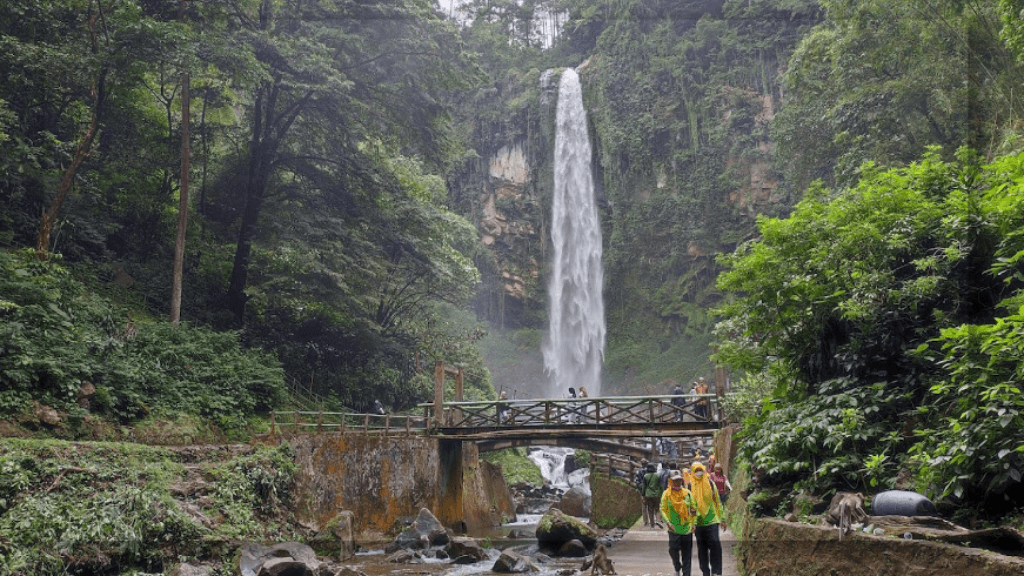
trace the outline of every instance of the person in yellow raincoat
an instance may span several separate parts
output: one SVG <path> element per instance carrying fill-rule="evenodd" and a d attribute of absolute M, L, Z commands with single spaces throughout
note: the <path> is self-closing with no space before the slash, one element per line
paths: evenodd
<path fill-rule="evenodd" d="M 703 576 L 720 576 L 722 572 L 722 550 L 719 533 L 720 527 L 724 529 L 723 510 L 717 489 L 711 481 L 704 465 L 699 462 L 693 462 L 689 476 L 691 497 L 696 513 L 694 535 L 697 545 L 697 552 L 699 564 Z"/>
<path fill-rule="evenodd" d="M 670 475 L 667 489 L 662 494 L 660 509 L 662 517 L 665 521 L 669 536 L 669 551 L 673 566 L 675 576 L 691 576 L 691 561 L 694 525 L 696 517 L 690 493 L 684 485 L 684 478 L 681 472 L 674 470 Z"/>

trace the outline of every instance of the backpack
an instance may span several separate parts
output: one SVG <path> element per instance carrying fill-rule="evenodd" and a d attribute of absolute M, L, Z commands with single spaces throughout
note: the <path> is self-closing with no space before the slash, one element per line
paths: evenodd
<path fill-rule="evenodd" d="M 645 480 L 646 468 L 642 467 L 636 474 L 634 479 L 634 483 L 636 488 L 641 495 L 643 495 L 645 491 Z"/>

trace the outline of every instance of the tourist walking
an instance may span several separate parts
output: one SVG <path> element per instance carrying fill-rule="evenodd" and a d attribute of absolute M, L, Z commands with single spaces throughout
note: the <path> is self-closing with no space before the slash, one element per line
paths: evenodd
<path fill-rule="evenodd" d="M 645 459 L 641 459 L 640 466 L 635 475 L 634 480 L 634 484 L 641 498 L 641 504 L 643 521 L 645 527 L 650 526 L 652 523 L 649 510 L 645 503 L 644 496 L 646 489 L 645 477 L 647 473 L 647 469 L 648 461 Z"/>
<path fill-rule="evenodd" d="M 661 471 L 659 473 L 659 479 L 662 491 L 668 489 L 669 480 L 672 473 L 679 470 L 677 463 L 673 462 L 669 462 L 663 466 Z"/>
<path fill-rule="evenodd" d="M 644 499 L 644 503 L 651 522 L 650 527 L 660 527 L 660 522 L 658 522 L 660 499 L 662 495 L 660 480 L 654 463 L 649 463 L 647 469 L 648 471 L 644 479 L 645 484 Z"/>
<path fill-rule="evenodd" d="M 697 551 L 699 566 L 703 576 L 722 575 L 722 551 L 719 530 L 725 527 L 723 519 L 723 510 L 717 489 L 711 481 L 703 464 L 695 461 L 692 466 L 690 478 L 691 484 L 690 491 L 693 504 L 696 511 L 694 534 L 697 545 Z"/>
<path fill-rule="evenodd" d="M 669 552 L 672 562 L 675 576 L 690 576 L 694 524 L 696 513 L 694 508 L 690 491 L 685 488 L 683 475 L 677 470 L 672 472 L 669 478 L 669 488 L 663 492 L 660 503 L 660 513 L 666 524 L 669 538 Z"/>
<path fill-rule="evenodd" d="M 724 474 L 724 470 L 721 463 L 713 462 L 713 459 L 710 464 L 713 470 L 710 474 L 710 479 L 718 491 L 721 502 L 723 506 L 727 503 L 728 496 L 732 489 L 731 484 Z"/>

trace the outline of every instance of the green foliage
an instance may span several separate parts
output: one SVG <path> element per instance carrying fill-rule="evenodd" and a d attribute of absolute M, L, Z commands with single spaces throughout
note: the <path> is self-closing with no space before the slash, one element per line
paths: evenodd
<path fill-rule="evenodd" d="M 819 490 L 832 486 L 868 490 L 891 486 L 902 468 L 918 472 L 917 481 L 936 496 L 951 495 L 976 506 L 983 515 L 1004 513 L 1003 501 L 1021 490 L 1020 402 L 1015 383 L 1019 375 L 1021 273 L 1024 157 L 1014 155 L 983 166 L 966 150 L 956 163 L 941 162 L 931 155 L 907 168 L 882 171 L 865 164 L 856 187 L 840 192 L 812 189 L 788 219 L 760 219 L 761 238 L 722 258 L 729 268 L 718 283 L 735 296 L 722 308 L 720 360 L 760 376 L 738 382 L 737 389 L 774 387 L 758 411 L 746 408 L 744 458 L 765 472 L 766 483 L 800 483 Z"/>
<path fill-rule="evenodd" d="M 995 508 L 1014 502 L 1022 490 L 1022 474 L 1024 470 L 1024 403 L 1020 386 L 1024 361 L 1024 310 L 1018 310 L 989 324 L 960 326 L 944 330 L 938 340 L 942 346 L 942 355 L 935 358 L 948 372 L 948 378 L 935 384 L 930 391 L 936 396 L 930 410 L 936 417 L 936 427 L 921 430 L 916 451 L 930 468 L 927 478 L 937 492 L 974 501 L 982 500 Z"/>
<path fill-rule="evenodd" d="M 4 440 L 0 456 L 0 571 L 5 574 L 55 576 L 86 568 L 107 573 L 158 572 L 181 558 L 202 555 L 205 540 L 262 537 L 272 529 L 265 519 L 278 514 L 281 505 L 287 500 L 295 469 L 289 447 L 263 448 L 206 471 L 207 479 L 213 486 L 214 507 L 203 511 L 207 516 L 221 516 L 209 529 L 188 516 L 172 496 L 169 487 L 183 475 L 183 466 L 171 451 L 132 444 L 73 444 L 58 442 Z"/>
<path fill-rule="evenodd" d="M 237 334 L 163 323 L 134 323 L 126 311 L 93 294 L 55 261 L 40 262 L 32 251 L 0 252 L 0 317 L 3 321 L 4 343 L 0 363 L 0 408 L 9 413 L 26 409 L 33 400 L 64 410 L 79 411 L 77 402 L 82 385 L 90 383 L 96 386 L 95 409 L 126 423 L 149 414 L 171 415 L 181 412 L 204 416 L 228 432 L 239 427 L 254 413 L 272 408 L 282 397 L 282 376 L 275 360 L 264 352 L 242 349 Z"/>
<path fill-rule="evenodd" d="M 0 246 L 34 246 L 39 219 L 94 113 L 102 129 L 55 224 L 52 247 L 95 292 L 114 279 L 113 295 L 136 303 L 133 318 L 166 315 L 181 178 L 183 70 L 189 73 L 191 101 L 191 205 L 185 255 L 183 316 L 196 326 L 237 329 L 220 338 L 192 328 L 171 334 L 137 320 L 129 325 L 138 336 L 125 339 L 125 313 L 96 310 L 113 318 L 84 353 L 57 318 L 35 318 L 56 323 L 46 330 L 53 342 L 29 338 L 63 353 L 60 365 L 26 347 L 10 376 L 18 385 L 0 387 L 0 407 L 25 406 L 38 389 L 37 400 L 62 407 L 74 404 L 80 382 L 96 383 L 101 407 L 125 420 L 164 409 L 147 385 L 179 396 L 206 391 L 195 409 L 229 430 L 242 426 L 233 413 L 279 401 L 280 377 L 268 356 L 223 354 L 223 374 L 199 371 L 206 349 L 220 351 L 240 340 L 280 358 L 290 375 L 355 407 L 365 385 L 376 382 L 382 398 L 419 400 L 413 363 L 423 326 L 438 318 L 437 302 L 464 305 L 480 279 L 473 263 L 477 232 L 467 220 L 448 209 L 443 169 L 469 154 L 449 117 L 449 95 L 475 85 L 484 77 L 453 24 L 440 18 L 429 0 L 351 2 L 305 5 L 244 3 L 227 10 L 220 4 L 192 6 L 182 15 L 176 7 L 117 0 L 103 5 L 103 18 L 90 19 L 96 8 L 88 2 L 43 3 L 15 0 L 0 17 L 0 62 L 15 73 L 0 78 L 0 200 L 9 209 L 0 214 Z M 168 354 L 149 349 L 155 338 L 183 337 Z M 452 342 L 462 333 L 425 335 Z M 18 310 L 24 319 L 41 311 Z"/>
<path fill-rule="evenodd" d="M 229 538 L 244 538 L 262 535 L 268 527 L 261 520 L 260 513 L 271 514 L 280 506 L 287 502 L 295 470 L 292 451 L 288 445 L 275 449 L 266 449 L 251 455 L 239 457 L 224 466 L 208 471 L 216 486 L 213 496 L 223 520 L 217 530 Z"/>

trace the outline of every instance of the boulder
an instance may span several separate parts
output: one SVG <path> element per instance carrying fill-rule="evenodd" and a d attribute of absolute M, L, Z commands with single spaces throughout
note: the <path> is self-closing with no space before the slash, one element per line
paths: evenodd
<path fill-rule="evenodd" d="M 581 541 L 574 539 L 564 543 L 558 551 L 558 555 L 562 557 L 584 557 L 588 555 L 587 549 Z"/>
<path fill-rule="evenodd" d="M 54 427 L 58 426 L 62 420 L 61 413 L 52 407 L 36 403 L 33 412 L 36 419 L 41 422 L 49 426 Z"/>
<path fill-rule="evenodd" d="M 422 508 L 410 527 L 405 530 L 384 550 L 389 553 L 401 549 L 424 549 L 434 546 L 444 546 L 450 542 L 450 536 L 448 532 L 436 517 L 428 509 Z"/>
<path fill-rule="evenodd" d="M 567 515 L 557 508 L 553 508 L 539 520 L 536 530 L 537 541 L 540 547 L 558 551 L 567 542 L 576 539 L 589 549 L 594 548 L 598 536 L 595 531 L 577 519 Z"/>
<path fill-rule="evenodd" d="M 304 544 L 296 542 L 287 542 L 267 546 L 251 543 L 246 543 L 241 546 L 239 557 L 239 573 L 243 576 L 257 576 L 264 564 L 273 559 L 288 559 L 303 564 L 305 570 L 310 574 L 317 574 L 321 564 L 312 548 Z"/>
<path fill-rule="evenodd" d="M 354 520 L 354 512 L 346 510 L 339 513 L 318 530 L 311 543 L 319 553 L 337 557 L 340 560 L 345 560 L 354 556 L 356 549 L 353 526 Z"/>
<path fill-rule="evenodd" d="M 272 558 L 263 563 L 256 572 L 256 576 L 308 576 L 307 565 L 292 558 Z"/>
<path fill-rule="evenodd" d="M 198 565 L 187 563 L 179 564 L 172 568 L 168 575 L 169 576 L 208 576 L 212 573 L 212 568 L 208 566 Z"/>
<path fill-rule="evenodd" d="M 507 550 L 502 552 L 496 561 L 491 570 L 497 573 L 515 573 L 536 572 L 540 570 L 526 557 L 510 550 Z"/>
<path fill-rule="evenodd" d="M 389 555 L 386 559 L 386 562 L 403 564 L 415 562 L 421 558 L 416 553 L 406 549 L 399 549 Z"/>
<path fill-rule="evenodd" d="M 588 491 L 580 487 L 573 487 L 564 494 L 556 507 L 567 515 L 578 517 L 590 517 L 591 513 L 591 496 Z"/>
<path fill-rule="evenodd" d="M 466 537 L 455 537 L 449 544 L 447 550 L 449 557 L 454 558 L 459 564 L 472 563 L 482 561 L 488 558 L 487 552 L 479 544 L 475 539 Z M 464 560 L 459 561 L 465 557 L 474 559 L 468 562 Z"/>

